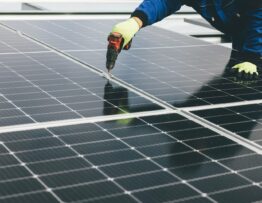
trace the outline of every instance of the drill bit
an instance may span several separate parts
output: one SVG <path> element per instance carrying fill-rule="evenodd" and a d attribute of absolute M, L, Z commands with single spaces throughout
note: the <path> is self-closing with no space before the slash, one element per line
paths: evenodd
<path fill-rule="evenodd" d="M 112 75 L 111 70 L 108 70 L 108 74 L 109 78 L 112 78 Z"/>
<path fill-rule="evenodd" d="M 108 74 L 111 79 L 111 75 L 112 76 L 111 72 L 114 67 L 115 63 L 113 61 L 109 60 L 107 60 L 106 69 L 107 67 Z"/>

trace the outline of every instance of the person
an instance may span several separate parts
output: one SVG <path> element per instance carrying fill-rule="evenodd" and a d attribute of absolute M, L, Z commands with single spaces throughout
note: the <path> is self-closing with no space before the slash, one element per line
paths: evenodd
<path fill-rule="evenodd" d="M 249 78 L 247 79 L 257 78 L 261 72 L 260 66 L 262 57 L 262 0 L 144 0 L 134 11 L 129 19 L 123 22 L 118 23 L 113 27 L 112 32 L 120 33 L 124 39 L 123 47 L 130 42 L 137 32 L 142 28 L 153 24 L 161 20 L 179 10 L 184 4 L 191 7 L 204 18 L 214 27 L 232 38 L 232 49 L 238 51 L 241 58 L 238 58 L 238 62 L 229 67 L 230 72 L 241 78 Z"/>

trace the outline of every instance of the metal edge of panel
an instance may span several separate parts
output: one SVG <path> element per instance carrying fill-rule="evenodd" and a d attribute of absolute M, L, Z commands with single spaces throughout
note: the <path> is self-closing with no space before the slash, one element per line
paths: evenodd
<path fill-rule="evenodd" d="M 225 103 L 219 104 L 207 105 L 192 107 L 186 107 L 182 108 L 183 110 L 192 112 L 193 111 L 205 110 L 221 108 L 226 108 L 240 106 L 256 104 L 262 104 L 262 99 L 258 99 L 260 100 L 243 101 L 237 102 Z"/>
<path fill-rule="evenodd" d="M 0 127 L 0 134 L 2 133 L 6 133 L 22 131 L 26 131 L 45 128 L 58 127 L 83 124 L 101 122 L 112 121 L 123 120 L 128 119 L 145 117 L 152 116 L 163 115 L 177 113 L 176 111 L 172 111 L 164 109 L 164 110 L 147 111 L 143 112 L 134 113 L 120 114 L 116 115 L 100 116 L 83 118 L 75 119 L 71 119 L 55 121 L 51 121 L 38 123 L 22 124 Z"/>

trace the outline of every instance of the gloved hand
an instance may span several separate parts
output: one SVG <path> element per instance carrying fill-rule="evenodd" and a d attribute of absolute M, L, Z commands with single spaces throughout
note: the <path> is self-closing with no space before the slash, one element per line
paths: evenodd
<path fill-rule="evenodd" d="M 239 64 L 238 64 L 232 67 L 231 71 L 236 74 L 237 74 L 237 77 L 242 78 L 249 79 L 253 79 L 258 78 L 259 75 L 257 66 L 255 64 L 248 62 L 244 62 Z"/>
<path fill-rule="evenodd" d="M 121 34 L 124 40 L 123 47 L 124 47 L 131 41 L 134 36 L 139 30 L 142 25 L 140 24 L 139 19 L 131 18 L 123 22 L 117 24 L 113 27 L 112 32 L 116 32 Z"/>

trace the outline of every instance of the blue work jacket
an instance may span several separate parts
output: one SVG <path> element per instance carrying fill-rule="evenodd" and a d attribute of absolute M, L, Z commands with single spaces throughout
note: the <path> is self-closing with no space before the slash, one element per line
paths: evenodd
<path fill-rule="evenodd" d="M 262 57 L 262 0 L 144 0 L 131 16 L 136 16 L 141 18 L 145 26 L 150 25 L 161 20 L 179 10 L 184 4 L 191 7 L 217 29 L 226 34 L 232 37 L 233 43 L 233 48 L 241 52 L 246 52 L 254 54 Z"/>

